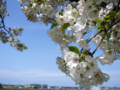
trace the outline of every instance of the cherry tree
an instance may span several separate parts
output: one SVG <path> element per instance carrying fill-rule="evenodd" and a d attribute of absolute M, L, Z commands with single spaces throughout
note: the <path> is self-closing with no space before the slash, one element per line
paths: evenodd
<path fill-rule="evenodd" d="M 4 21 L 5 17 L 10 16 L 9 12 L 8 14 L 6 8 L 7 8 L 6 3 L 6 1 L 4 0 L 0 0 L 0 41 L 1 39 L 2 43 L 6 43 L 9 42 L 11 46 L 15 48 L 20 51 L 24 51 L 22 50 L 27 49 L 27 45 L 26 47 L 23 42 L 22 44 L 19 39 L 15 37 L 20 36 L 21 36 L 21 34 L 23 30 L 23 28 L 18 28 L 20 27 L 16 28 L 18 27 L 12 27 L 14 28 L 8 27 L 6 26 Z"/>
<path fill-rule="evenodd" d="M 57 57 L 56 61 L 56 65 L 57 63 L 59 69 L 68 76 L 75 82 L 75 84 L 79 85 L 82 87 L 89 88 L 94 85 L 97 86 L 97 85 L 101 85 L 105 82 L 107 82 L 110 78 L 108 74 L 102 72 L 97 62 L 99 61 L 102 65 L 108 64 L 108 65 L 112 64 L 115 60 L 120 59 L 120 55 L 119 57 L 120 51 L 119 47 L 120 45 L 120 13 L 120 0 L 19 0 L 19 1 L 21 5 L 21 9 L 24 13 L 25 14 L 27 19 L 32 22 L 41 22 L 47 25 L 51 23 L 51 27 L 49 31 L 47 32 L 49 36 L 55 43 L 60 45 L 60 49 L 62 52 L 63 56 L 61 57 Z M 1 21 L 0 27 L 1 29 L 0 38 L 2 42 L 10 42 L 11 45 L 18 49 L 19 44 L 19 40 L 15 40 L 14 36 L 17 36 L 21 34 L 22 30 L 21 28 L 16 28 L 10 29 L 12 28 L 5 29 L 7 28 L 4 23 L 4 19 L 6 15 L 6 8 L 5 9 L 1 8 L 1 12 L 0 16 L 2 23 Z M 99 47 L 103 51 L 103 55 L 100 56 L 94 57 L 94 55 Z M 91 45 L 88 44 L 92 41 L 96 46 L 96 47 L 92 52 L 91 49 Z M 87 39 L 85 39 L 86 35 L 90 32 L 95 32 Z M 27 49 L 25 45 L 20 43 L 22 49 L 19 50 Z M 6 7 L 6 5 L 4 1 L 4 4 L 1 0 L 0 4 L 2 7 Z M 79 45 L 79 47 L 73 46 L 71 46 L 71 43 L 75 43 Z M 94 31 L 90 30 L 94 27 Z M 8 34 L 9 36 L 6 35 Z"/>

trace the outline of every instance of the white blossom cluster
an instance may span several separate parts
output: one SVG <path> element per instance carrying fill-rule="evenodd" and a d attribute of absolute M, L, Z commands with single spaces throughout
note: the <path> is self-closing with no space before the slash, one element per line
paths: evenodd
<path fill-rule="evenodd" d="M 24 29 L 20 28 L 15 28 L 11 29 L 11 28 L 6 26 L 4 20 L 6 16 L 10 16 L 10 14 L 7 14 L 7 10 L 5 9 L 7 9 L 6 5 L 6 1 L 4 0 L 0 0 L 0 41 L 2 41 L 2 43 L 6 43 L 9 42 L 11 46 L 16 48 L 17 50 L 22 51 L 24 50 L 22 49 L 27 49 L 27 47 L 23 44 L 19 42 L 21 41 L 17 39 L 16 36 L 21 36 L 22 30 Z"/>
<path fill-rule="evenodd" d="M 58 57 L 57 60 L 57 62 L 56 62 L 58 65 L 59 69 L 60 69 L 67 75 L 71 77 L 73 81 L 76 81 L 74 82 L 82 87 L 90 88 L 90 86 L 94 85 L 98 86 L 96 85 L 100 85 L 104 83 L 102 82 L 107 82 L 109 79 L 109 75 L 108 75 L 104 73 L 102 73 L 102 72 L 98 66 L 97 61 L 97 60 L 93 58 L 89 55 L 84 56 L 80 58 L 79 59 L 79 55 L 74 53 L 74 52 L 69 51 L 68 48 L 65 48 L 61 51 L 63 51 L 63 56 L 62 58 Z M 64 67 L 63 61 L 64 63 L 65 61 L 67 69 L 62 67 Z"/>
<path fill-rule="evenodd" d="M 3 30 L 1 28 L 0 33 L 0 40 L 4 43 L 5 43 L 9 42 L 11 46 L 15 48 L 20 51 L 23 51 L 23 49 L 27 49 L 27 47 L 23 44 L 19 42 L 21 41 L 14 37 L 16 36 L 20 36 L 22 32 L 23 29 L 21 28 L 13 28 L 12 31 L 10 27 L 9 29 L 9 32 L 10 36 Z"/>
<path fill-rule="evenodd" d="M 49 38 L 50 36 L 52 40 L 57 44 L 57 43 L 60 44 L 61 47 L 63 47 L 67 45 L 73 41 L 74 41 L 75 43 L 76 39 L 73 35 L 66 34 L 62 31 L 60 27 L 54 27 L 53 30 L 49 31 L 48 32 Z"/>
<path fill-rule="evenodd" d="M 65 0 L 19 0 L 21 5 L 22 5 L 21 10 L 23 10 L 23 11 L 27 17 L 28 19 L 29 20 L 33 22 L 37 22 L 42 21 L 45 23 L 49 22 L 47 21 L 52 22 L 53 18 L 55 17 L 55 13 L 58 11 L 58 7 L 59 5 L 63 6 L 63 2 L 65 2 Z"/>
<path fill-rule="evenodd" d="M 15 36 L 21 36 L 21 34 L 23 30 L 22 28 L 16 28 L 14 27 L 13 29 L 9 28 L 10 37 L 9 37 L 8 41 L 12 47 L 16 48 L 17 50 L 22 51 L 25 49 L 27 49 L 27 48 L 24 44 L 20 43 L 20 39 L 19 41 L 16 37 L 15 39 Z"/>
<path fill-rule="evenodd" d="M 56 43 L 60 45 L 60 51 L 61 49 L 63 55 L 62 58 L 60 57 L 57 58 L 56 64 L 58 64 L 58 68 L 68 76 L 70 76 L 74 82 L 82 87 L 90 88 L 90 86 L 95 85 L 100 85 L 109 80 L 109 75 L 106 75 L 108 74 L 102 72 L 98 65 L 97 60 L 103 65 L 108 64 L 112 64 L 115 60 L 120 59 L 120 55 L 119 57 L 120 51 L 119 47 L 120 45 L 120 13 L 119 8 L 120 1 L 118 0 L 81 0 L 75 3 L 76 2 L 71 2 L 68 0 L 40 0 L 42 1 L 36 0 L 19 0 L 22 5 L 22 8 L 21 8 L 29 20 L 34 22 L 39 21 L 39 18 L 43 23 L 47 24 L 48 23 L 52 23 L 50 31 L 47 32 L 49 36 Z M 86 40 L 84 37 L 89 32 L 91 27 L 96 27 L 96 30 L 95 35 Z M 93 56 L 99 46 L 102 51 L 103 49 L 103 55 L 99 56 L 95 58 Z M 95 50 L 92 52 L 90 52 L 90 45 L 88 44 L 91 40 L 96 46 Z M 79 49 L 75 47 L 71 48 L 69 45 L 74 42 L 78 44 L 80 49 L 81 48 L 82 48 L 80 52 Z"/>

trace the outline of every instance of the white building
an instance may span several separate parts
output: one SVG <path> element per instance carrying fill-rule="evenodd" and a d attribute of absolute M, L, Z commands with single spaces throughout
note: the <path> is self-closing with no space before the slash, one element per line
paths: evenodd
<path fill-rule="evenodd" d="M 47 89 L 47 85 L 45 84 L 25 84 L 24 87 L 27 88 L 40 89 Z"/>
<path fill-rule="evenodd" d="M 31 84 L 31 88 L 36 89 L 40 89 L 41 88 L 41 84 Z"/>
<path fill-rule="evenodd" d="M 98 87 L 94 87 L 90 90 L 100 90 L 102 89 Z"/>
<path fill-rule="evenodd" d="M 25 84 L 24 87 L 27 88 L 32 88 L 30 86 L 32 85 L 30 84 Z"/>
<path fill-rule="evenodd" d="M 41 88 L 43 89 L 47 89 L 48 86 L 44 84 L 41 84 Z"/>

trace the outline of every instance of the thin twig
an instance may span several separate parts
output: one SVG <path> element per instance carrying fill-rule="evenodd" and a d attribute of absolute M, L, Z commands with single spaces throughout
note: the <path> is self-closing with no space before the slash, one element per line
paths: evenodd
<path fill-rule="evenodd" d="M 71 1 L 67 0 L 69 4 L 70 3 L 72 6 L 73 7 L 79 12 L 77 8 L 73 5 Z"/>
<path fill-rule="evenodd" d="M 88 43 L 95 37 L 103 31 L 101 31 L 99 32 L 93 36 L 89 39 L 88 38 L 87 43 Z"/>
<path fill-rule="evenodd" d="M 112 20 L 110 25 L 109 25 L 108 29 L 104 30 L 107 32 L 115 25 L 120 22 L 120 18 L 117 22 L 114 23 L 115 19 L 113 17 L 113 20 Z M 102 42 L 103 40 L 103 36 L 100 42 L 97 46 L 95 50 L 92 52 L 92 57 L 94 53 L 95 53 Z M 96 34 L 92 37 L 89 39 L 87 39 L 87 43 L 88 43 L 95 37 L 103 31 L 101 30 L 100 32 Z M 119 0 L 117 5 L 116 14 L 118 12 L 119 8 L 120 0 Z M 83 49 L 82 47 L 81 51 L 81 53 Z"/>
<path fill-rule="evenodd" d="M 120 22 L 120 18 L 119 20 L 110 26 L 106 31 L 110 31 L 108 30 L 110 29 L 115 25 Z M 92 56 L 94 54 L 102 42 L 103 41 L 103 37 L 100 42 L 97 46 L 95 50 L 93 51 Z"/>
<path fill-rule="evenodd" d="M 108 32 L 109 30 L 110 29 L 115 25 L 120 22 L 120 18 L 119 20 L 111 25 L 110 26 L 107 30 Z"/>
<path fill-rule="evenodd" d="M 103 37 L 100 42 L 97 46 L 95 50 L 93 51 L 92 55 L 94 55 L 94 53 L 95 53 L 102 42 L 103 41 Z"/>
<path fill-rule="evenodd" d="M 87 43 L 88 43 L 95 37 L 103 31 L 101 31 L 99 32 L 93 36 L 89 39 L 87 39 Z M 81 50 L 82 53 L 83 49 L 83 47 Z"/>

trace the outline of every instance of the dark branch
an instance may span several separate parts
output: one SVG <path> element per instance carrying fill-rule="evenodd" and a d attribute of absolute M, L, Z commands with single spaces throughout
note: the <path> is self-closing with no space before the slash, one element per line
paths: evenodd
<path fill-rule="evenodd" d="M 117 5 L 116 12 L 120 11 L 119 10 L 119 8 L 120 0 L 119 0 Z"/>
<path fill-rule="evenodd" d="M 110 31 L 108 30 L 110 29 L 115 25 L 120 22 L 120 18 L 119 20 L 110 26 L 106 31 Z M 103 37 L 100 42 L 97 46 L 95 50 L 93 51 L 92 56 L 94 54 L 102 42 L 103 41 Z"/>
<path fill-rule="evenodd" d="M 100 42 L 97 46 L 95 50 L 93 51 L 92 55 L 94 55 L 94 53 L 95 53 L 102 42 L 103 41 L 103 37 Z"/>
<path fill-rule="evenodd" d="M 80 0 L 70 0 L 68 1 L 74 2 L 78 2 Z"/>
<path fill-rule="evenodd" d="M 4 23 L 4 17 L 3 19 L 2 15 L 0 15 L 1 21 L 2 19 L 3 27 L 1 27 L 5 29 L 5 32 L 6 30 L 9 34 L 9 31 L 4 27 L 6 27 Z"/>

